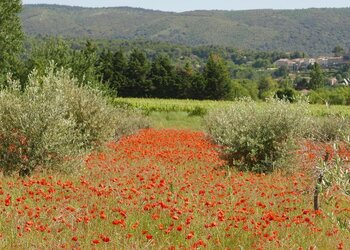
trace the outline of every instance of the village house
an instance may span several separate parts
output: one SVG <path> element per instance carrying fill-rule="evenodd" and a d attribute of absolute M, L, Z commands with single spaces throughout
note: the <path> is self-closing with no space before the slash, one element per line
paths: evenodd
<path fill-rule="evenodd" d="M 325 57 L 318 57 L 317 59 L 313 58 L 301 58 L 291 59 L 283 58 L 278 60 L 273 63 L 277 67 L 281 67 L 283 66 L 288 68 L 289 70 L 296 71 L 307 68 L 310 65 L 312 65 L 316 63 L 325 68 L 334 66 L 346 63 L 347 61 L 342 57 L 329 57 L 323 56 Z"/>
<path fill-rule="evenodd" d="M 273 64 L 277 67 L 282 67 L 282 66 L 286 67 L 290 70 L 295 71 L 299 70 L 303 68 L 307 68 L 308 65 L 313 64 L 315 63 L 314 59 L 298 58 L 294 59 L 280 59 L 278 60 Z"/>
<path fill-rule="evenodd" d="M 337 65 L 345 63 L 345 61 L 343 57 L 329 57 L 328 60 L 328 66 Z"/>

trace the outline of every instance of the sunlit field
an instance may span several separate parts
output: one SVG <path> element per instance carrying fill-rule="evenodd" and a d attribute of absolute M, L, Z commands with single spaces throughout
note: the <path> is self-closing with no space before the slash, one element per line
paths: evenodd
<path fill-rule="evenodd" d="M 57 1 L 53 5 L 44 0 L 0 0 L 0 250 L 88 249 L 143 250 L 350 250 L 350 49 L 349 44 L 350 8 L 348 3 L 323 5 L 328 7 L 304 9 L 295 1 L 266 9 L 268 5 L 250 4 L 248 9 L 231 0 L 231 5 L 201 2 L 197 7 L 178 1 L 164 5 L 149 0 L 147 6 L 135 3 L 119 7 L 117 1 L 65 1 Z"/>
<path fill-rule="evenodd" d="M 314 169 L 318 157 L 330 146 L 301 143 L 294 171 L 290 173 L 256 174 L 239 172 L 227 167 L 216 151 L 217 147 L 209 142 L 204 133 L 185 130 L 163 129 L 164 130 L 148 129 L 109 144 L 104 152 L 94 153 L 86 157 L 83 170 L 73 176 L 37 174 L 29 178 L 2 178 L 0 193 L 1 200 L 0 249 L 188 249 L 350 249 L 349 217 L 350 211 L 349 200 L 339 194 L 336 188 L 330 191 L 333 199 L 326 193 L 321 196 L 321 210 L 314 213 L 312 201 L 315 182 Z M 345 148 L 341 153 L 345 156 L 350 154 Z"/>
<path fill-rule="evenodd" d="M 225 101 L 203 100 L 191 100 L 169 99 L 136 98 L 114 98 L 113 103 L 117 106 L 140 109 L 147 113 L 156 112 L 186 112 L 190 115 L 202 115 L 210 110 L 215 109 L 228 107 L 234 103 L 234 101 Z M 348 117 L 350 116 L 350 110 L 347 106 L 337 105 L 324 105 L 314 104 L 309 106 L 311 114 L 318 116 L 322 116 L 330 114 L 336 114 Z M 264 102 L 261 102 L 261 106 L 264 107 Z"/>

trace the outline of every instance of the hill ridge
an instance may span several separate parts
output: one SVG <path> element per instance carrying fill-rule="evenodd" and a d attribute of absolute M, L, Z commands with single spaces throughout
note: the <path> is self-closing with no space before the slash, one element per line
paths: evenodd
<path fill-rule="evenodd" d="M 348 49 L 350 45 L 350 33 L 348 29 L 350 25 L 350 8 L 317 8 L 290 10 L 265 9 L 261 10 L 202 10 L 179 12 L 168 12 L 130 7 L 114 7 L 100 8 L 80 7 L 61 5 L 41 5 L 24 5 L 21 15 L 25 32 L 29 35 L 48 35 L 68 37 L 85 37 L 103 39 L 134 39 L 138 38 L 156 41 L 162 41 L 191 46 L 204 45 L 211 45 L 228 46 L 245 49 L 291 51 L 305 51 L 311 55 L 330 54 L 333 48 L 338 45 Z"/>

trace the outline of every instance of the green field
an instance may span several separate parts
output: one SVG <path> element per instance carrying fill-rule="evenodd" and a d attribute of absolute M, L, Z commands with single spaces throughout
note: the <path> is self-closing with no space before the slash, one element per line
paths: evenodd
<path fill-rule="evenodd" d="M 154 112 L 173 112 L 170 116 L 174 117 L 174 112 L 186 112 L 190 116 L 201 116 L 208 112 L 211 109 L 227 107 L 234 104 L 234 101 L 230 101 L 192 100 L 166 99 L 140 98 L 114 98 L 113 103 L 117 106 L 126 107 L 139 109 L 143 111 L 147 114 L 150 114 Z M 346 106 L 330 105 L 329 106 L 323 105 L 313 104 L 309 106 L 311 114 L 317 116 L 323 116 L 327 115 L 334 114 L 340 115 L 346 117 L 350 117 L 350 107 Z M 266 105 L 265 103 L 261 102 L 261 106 Z M 178 116 L 185 116 L 183 114 Z"/>

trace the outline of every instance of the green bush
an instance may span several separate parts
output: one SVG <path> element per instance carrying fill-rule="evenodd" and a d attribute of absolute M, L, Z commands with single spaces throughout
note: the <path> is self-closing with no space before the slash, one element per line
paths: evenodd
<path fill-rule="evenodd" d="M 285 89 L 280 89 L 276 91 L 275 96 L 275 98 L 282 99 L 284 99 L 290 102 L 294 102 L 296 99 L 297 93 L 294 89 L 290 88 L 283 88 Z"/>
<path fill-rule="evenodd" d="M 348 87 L 340 86 L 338 87 L 329 87 L 321 88 L 314 90 L 311 91 L 308 95 L 310 103 L 315 104 L 319 104 L 340 105 L 344 105 L 349 104 L 350 96 L 350 90 Z"/>
<path fill-rule="evenodd" d="M 115 132 L 114 137 L 115 140 L 119 140 L 122 136 L 130 135 L 134 133 L 138 130 L 144 128 L 149 128 L 150 126 L 150 120 L 144 116 L 143 112 L 139 110 L 133 109 L 123 109 L 119 108 L 117 111 L 118 117 L 118 121 L 115 125 L 114 123 L 115 128 Z"/>
<path fill-rule="evenodd" d="M 350 133 L 350 119 L 339 115 L 331 114 L 330 115 L 319 117 L 314 117 L 309 120 L 308 131 L 308 137 L 317 141 L 325 142 L 332 141 L 346 140 Z"/>
<path fill-rule="evenodd" d="M 8 87 L 0 91 L 0 168 L 5 175 L 17 172 L 21 175 L 29 175 L 34 169 L 49 169 L 57 171 L 72 171 L 83 155 L 88 151 L 101 145 L 106 140 L 115 135 L 119 136 L 127 130 L 119 127 L 127 127 L 133 123 L 133 117 L 128 117 L 108 104 L 100 91 L 87 87 L 80 86 L 75 79 L 71 77 L 69 71 L 61 70 L 56 72 L 52 65 L 43 76 L 38 76 L 35 71 L 30 76 L 25 90 L 21 92 L 19 82 L 9 81 Z"/>
<path fill-rule="evenodd" d="M 259 104 L 249 99 L 245 99 L 235 102 L 232 106 L 228 108 L 211 111 L 205 119 L 205 124 L 209 134 L 215 142 L 222 146 L 225 154 L 231 162 L 233 164 L 241 169 L 258 172 L 270 172 L 281 166 L 296 139 L 302 135 L 306 119 L 307 107 L 306 103 L 299 102 L 295 104 L 291 104 L 283 100 L 269 99 L 266 104 Z"/>
<path fill-rule="evenodd" d="M 202 117 L 207 114 L 207 109 L 203 107 L 196 106 L 195 108 L 188 112 L 188 115 L 191 116 L 200 116 Z"/>

